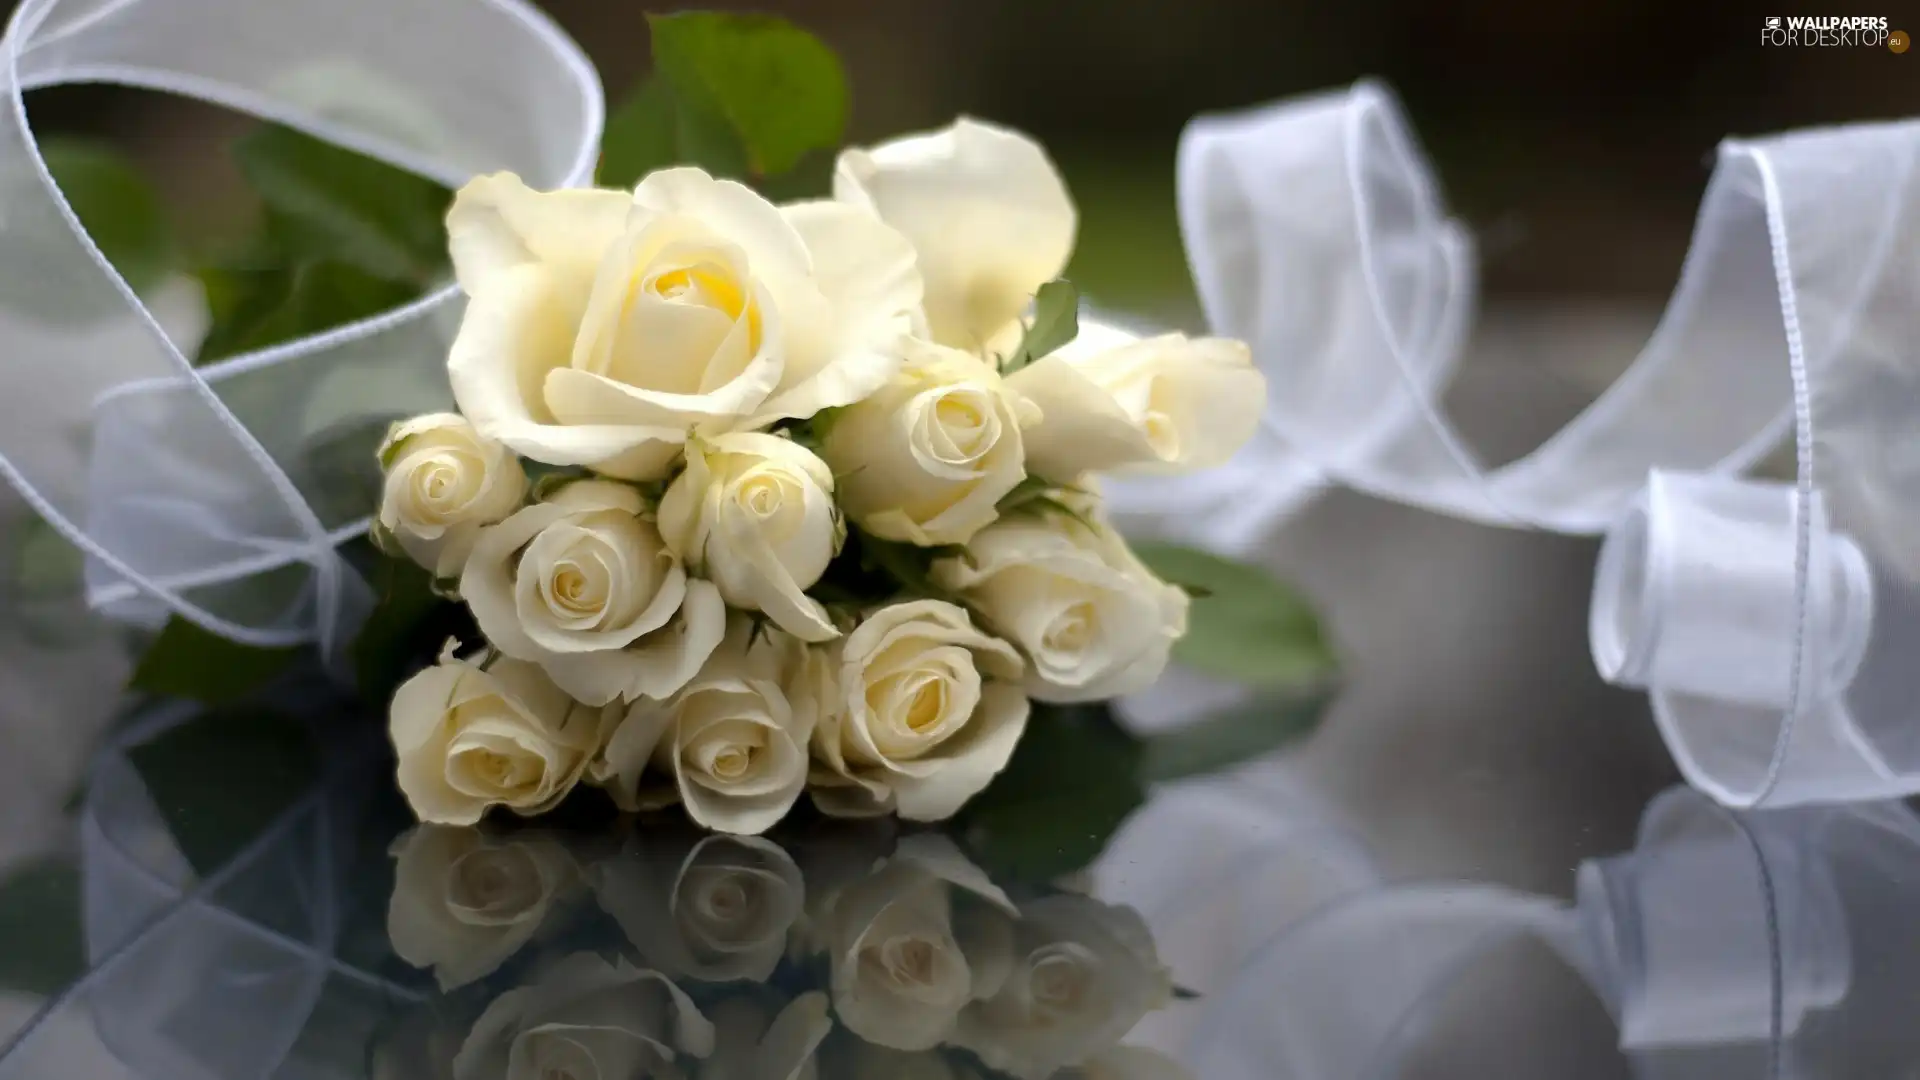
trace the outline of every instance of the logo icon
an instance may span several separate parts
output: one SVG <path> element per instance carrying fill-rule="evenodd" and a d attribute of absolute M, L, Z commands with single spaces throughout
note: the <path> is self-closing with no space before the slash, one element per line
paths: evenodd
<path fill-rule="evenodd" d="M 1887 45 L 1894 54 L 1901 54 L 1906 52 L 1910 46 L 1910 37 L 1905 31 L 1893 31 L 1888 37 Z"/>
<path fill-rule="evenodd" d="M 1765 23 L 1765 27 L 1768 31 L 1780 30 L 1782 21 L 1781 17 L 1766 17 Z"/>

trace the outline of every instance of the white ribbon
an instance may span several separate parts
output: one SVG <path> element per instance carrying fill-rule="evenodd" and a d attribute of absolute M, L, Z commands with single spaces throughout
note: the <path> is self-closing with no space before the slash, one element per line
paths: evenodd
<path fill-rule="evenodd" d="M 483 171 L 511 168 L 540 188 L 590 183 L 604 110 L 598 76 L 574 44 L 528 4 L 504 0 L 24 0 L 0 43 L 11 107 L 0 124 L 0 395 L 11 404 L 0 432 L 0 468 L 38 512 L 87 553 L 94 601 L 118 607 L 144 597 L 230 638 L 253 644 L 334 643 L 364 609 L 368 591 L 335 553 L 335 543 L 365 526 L 358 513 L 329 521 L 317 508 L 325 478 L 304 463 L 315 439 L 350 425 L 444 406 L 449 396 L 442 368 L 460 297 L 451 285 L 385 315 L 195 370 L 144 304 L 102 257 L 48 174 L 25 115 L 23 92 L 52 85 L 104 82 L 173 92 L 281 123 L 454 186 Z M 100 349 L 102 327 L 130 328 L 108 336 L 115 348 Z"/>
<path fill-rule="evenodd" d="M 1678 285 L 1656 330 L 1630 369 L 1573 421 L 1529 454 L 1496 469 L 1482 465 L 1445 413 L 1443 397 L 1463 344 L 1474 290 L 1470 250 L 1390 96 L 1368 85 L 1190 125 L 1180 145 L 1180 217 L 1201 300 L 1215 331 L 1248 340 L 1270 383 L 1263 434 L 1219 473 L 1168 482 L 1111 484 L 1109 492 L 1123 522 L 1233 551 L 1250 551 L 1324 481 L 1483 523 L 1592 534 L 1613 528 L 1597 582 L 1592 634 L 1597 663 L 1609 679 L 1650 689 L 1662 730 L 1689 780 L 1729 805 L 1878 798 L 1920 790 L 1920 666 L 1902 660 L 1920 646 L 1920 442 L 1912 434 L 1920 409 L 1920 246 L 1904 242 L 1920 212 L 1920 123 L 1866 124 L 1722 143 Z M 1800 473 L 1792 485 L 1737 478 L 1792 430 Z"/>
<path fill-rule="evenodd" d="M 1387 1078 L 1420 1073 L 1421 1049 L 1446 1045 L 1447 1026 L 1484 1015 L 1491 1002 L 1463 996 L 1488 985 L 1470 974 L 1493 956 L 1511 973 L 1511 943 L 1532 939 L 1590 986 L 1617 1024 L 1617 1047 L 1639 1075 L 1752 1076 L 1761 1061 L 1785 1062 L 1793 1076 L 1855 1075 L 1863 1046 L 1887 1060 L 1911 1061 L 1916 1040 L 1900 1002 L 1911 992 L 1915 944 L 1909 913 L 1920 892 L 1920 819 L 1899 803 L 1733 813 L 1690 791 L 1677 788 L 1657 798 L 1644 813 L 1634 850 L 1579 866 L 1575 904 L 1471 883 L 1426 882 L 1361 891 L 1299 921 L 1250 954 L 1234 978 L 1207 996 L 1183 1061 L 1210 1080 Z M 1504 1029 L 1497 1013 L 1488 1030 Z"/>

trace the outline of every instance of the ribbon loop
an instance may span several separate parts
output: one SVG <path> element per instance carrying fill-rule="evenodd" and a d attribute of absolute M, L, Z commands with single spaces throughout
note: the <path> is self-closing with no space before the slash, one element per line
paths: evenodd
<path fill-rule="evenodd" d="M 174 611 L 234 640 L 263 645 L 340 641 L 368 599 L 364 586 L 335 554 L 335 543 L 363 527 L 368 507 L 330 496 L 339 469 L 320 466 L 314 452 L 335 439 L 447 402 L 442 363 L 460 299 L 451 286 L 382 316 L 196 370 L 167 328 L 104 259 L 47 174 L 25 111 L 24 91 L 67 83 L 108 82 L 181 94 L 278 122 L 453 185 L 480 171 L 511 168 L 543 188 L 590 183 L 604 108 L 596 75 L 579 50 L 539 13 L 517 0 L 53 0 L 27 0 L 15 11 L 0 51 L 10 108 L 0 122 L 0 359 L 0 469 L 37 510 L 88 555 L 88 583 L 95 602 L 121 614 L 151 617 Z"/>

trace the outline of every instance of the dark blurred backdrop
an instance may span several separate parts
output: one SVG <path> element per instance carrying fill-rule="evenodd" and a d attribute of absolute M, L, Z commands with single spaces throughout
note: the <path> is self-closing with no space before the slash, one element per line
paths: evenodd
<path fill-rule="evenodd" d="M 1781 49 L 1761 45 L 1762 14 L 1725 4 L 1661 0 L 1448 0 L 1293 0 L 767 0 L 752 6 L 801 21 L 841 50 L 854 78 L 856 140 L 939 124 L 962 111 L 1028 128 L 1053 146 L 1083 206 L 1083 242 L 1073 276 L 1103 300 L 1181 316 L 1190 301 L 1171 204 L 1173 146 L 1183 123 L 1196 112 L 1244 106 L 1377 74 L 1399 90 L 1458 207 L 1482 236 L 1487 298 L 1495 303 L 1576 297 L 1645 303 L 1670 289 L 1717 138 L 1819 123 L 1920 112 L 1920 54 L 1861 48 Z M 217 149 L 234 124 L 206 109 L 113 89 L 41 93 L 32 104 L 42 131 L 73 128 L 114 133 L 136 152 L 194 228 L 217 234 L 234 214 L 236 182 Z M 648 50 L 643 12 L 658 5 L 623 0 L 547 0 L 547 7 L 591 54 L 616 99 L 644 72 Z M 1920 32 L 1920 1 L 1866 11 L 1818 5 L 1780 14 L 1884 14 L 1893 26 Z"/>

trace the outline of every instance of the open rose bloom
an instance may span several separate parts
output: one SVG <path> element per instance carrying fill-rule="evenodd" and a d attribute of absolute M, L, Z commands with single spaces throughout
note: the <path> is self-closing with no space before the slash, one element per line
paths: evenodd
<path fill-rule="evenodd" d="M 511 174 L 484 175 L 460 190 L 447 219 L 454 269 L 469 302 L 447 364 L 458 411 L 399 424 L 381 457 L 388 476 L 378 520 L 384 548 L 418 562 L 470 608 L 481 635 L 402 687 L 391 715 L 408 797 L 423 822 L 470 822 L 491 807 L 541 814 L 579 784 L 599 786 L 629 812 L 679 805 L 702 827 L 734 834 L 764 833 L 805 796 L 830 815 L 947 819 L 1004 770 L 1041 703 L 1096 702 L 1151 685 L 1188 626 L 1188 593 L 1152 573 L 1105 519 L 1099 475 L 1200 469 L 1224 462 L 1255 430 L 1266 385 L 1239 341 L 1134 334 L 1078 321 L 1072 308 L 1042 311 L 1074 248 L 1076 210 L 1054 165 L 1039 145 L 1013 131 L 963 118 L 946 129 L 840 154 L 831 198 L 777 205 L 745 185 L 684 166 L 648 174 L 633 190 L 533 191 Z"/>

